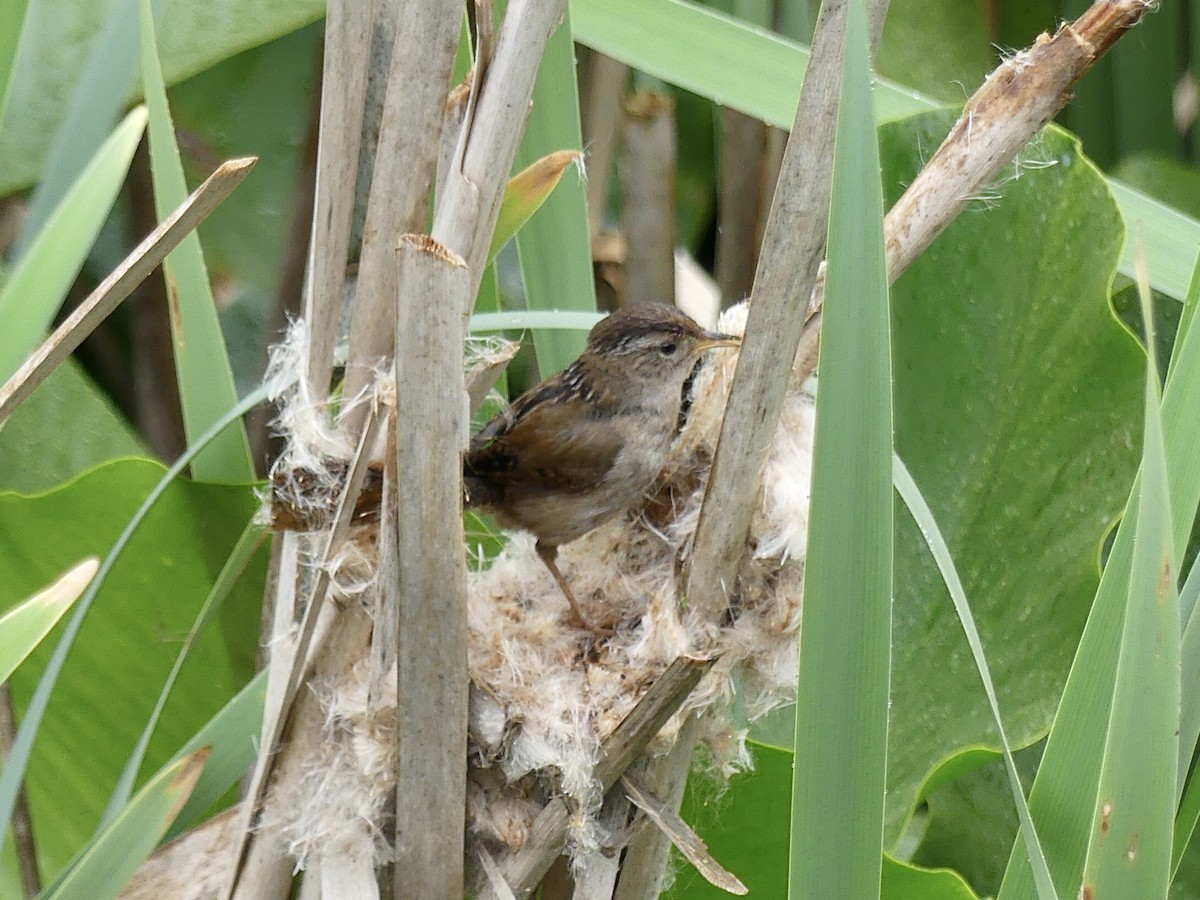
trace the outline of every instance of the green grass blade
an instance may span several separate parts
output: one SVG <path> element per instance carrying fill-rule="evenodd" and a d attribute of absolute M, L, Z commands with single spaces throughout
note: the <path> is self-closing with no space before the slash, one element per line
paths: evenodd
<path fill-rule="evenodd" d="M 1185 852 L 1188 848 L 1195 832 L 1197 824 L 1200 820 L 1200 786 L 1197 782 L 1197 765 L 1192 765 L 1187 786 L 1183 793 L 1176 816 L 1172 844 L 1171 871 L 1173 879 L 1178 871 Z M 1187 686 L 1185 682 L 1184 686 L 1185 692 Z"/>
<path fill-rule="evenodd" d="M 153 850 L 194 789 L 210 752 L 205 747 L 167 766 L 144 786 L 132 803 L 92 840 L 73 864 L 68 874 L 43 894 L 44 900 L 100 900 L 116 896 L 140 865 Z"/>
<path fill-rule="evenodd" d="M 19 44 L 28 6 L 28 0 L 11 0 L 0 7 L 0 127 L 2 129 L 12 84 L 12 78 L 16 63 Z"/>
<path fill-rule="evenodd" d="M 1133 554 L 1111 715 L 1107 731 L 1094 816 L 1080 895 L 1096 897 L 1166 897 L 1170 879 L 1179 737 L 1180 673 L 1180 622 L 1172 539 L 1172 522 L 1153 335 L 1149 285 L 1140 281 L 1143 317 L 1147 330 L 1146 411 Z"/>
<path fill-rule="evenodd" d="M 570 172 L 516 236 L 527 305 L 530 309 L 562 308 L 591 312 L 596 306 L 585 185 L 582 178 Z M 531 117 L 515 160 L 522 168 L 557 150 L 582 148 L 579 106 L 571 21 L 569 12 L 546 46 L 533 91 Z M 541 374 L 546 377 L 564 368 L 584 350 L 583 335 L 535 330 L 533 339 Z"/>
<path fill-rule="evenodd" d="M 190 444 L 237 401 L 232 373 L 198 237 L 193 232 L 166 259 L 162 268 L 166 279 L 175 359 L 185 431 Z M 150 0 L 139 0 L 143 83 L 150 114 L 149 130 L 156 210 L 161 220 L 185 200 L 188 194 L 160 67 Z M 193 475 L 199 480 L 223 483 L 236 483 L 255 479 L 245 428 L 238 420 L 193 462 Z"/>
<path fill-rule="evenodd" d="M 1173 345 L 1168 372 L 1168 381 L 1175 367 L 1181 349 L 1185 343 L 1185 338 L 1195 318 L 1197 308 L 1200 307 L 1200 257 L 1198 257 L 1193 267 Z"/>
<path fill-rule="evenodd" d="M 14 258 L 23 257 L 30 249 L 73 183 L 86 166 L 90 151 L 112 128 L 127 104 L 136 69 L 133 35 L 136 8 L 133 0 L 119 0 L 111 4 L 100 35 L 92 46 L 74 82 L 68 89 L 70 97 L 46 157 L 41 176 L 31 196 L 29 212 L 14 247 Z"/>
<path fill-rule="evenodd" d="M 18 792 L 25 775 L 33 745 L 52 692 L 80 628 L 105 579 L 134 532 L 174 478 L 178 477 L 197 455 L 233 421 L 237 419 L 285 385 L 272 383 L 261 387 L 250 394 L 212 425 L 208 431 L 197 439 L 166 472 L 128 523 L 101 565 L 96 577 L 80 601 L 42 675 L 31 699 L 0 776 L 0 846 L 4 841 Z"/>
<path fill-rule="evenodd" d="M 1197 601 L 1200 597 L 1200 566 L 1193 562 L 1191 570 L 1180 592 L 1179 598 L 1181 621 L 1184 625 L 1181 649 L 1181 682 L 1182 688 L 1180 724 L 1180 743 L 1177 770 L 1178 792 L 1181 796 L 1200 735 L 1200 652 L 1200 616 L 1194 615 Z"/>
<path fill-rule="evenodd" d="M 952 598 L 982 681 L 996 726 L 1019 820 L 1029 848 L 1029 861 L 1040 900 L 1057 900 L 1043 850 L 1034 825 L 1012 755 L 1012 751 L 1004 726 L 995 688 L 977 627 L 951 554 L 934 517 L 919 488 L 899 456 L 893 456 L 893 482 L 922 533 Z"/>
<path fill-rule="evenodd" d="M 545 310 L 477 313 L 470 320 L 469 330 L 473 333 L 492 331 L 543 330 L 573 330 L 587 332 L 604 317 L 602 313 L 549 309 Z"/>
<path fill-rule="evenodd" d="M 805 47 L 685 0 L 570 0 L 576 40 L 644 72 L 781 128 L 791 128 L 808 52 Z M 1128 248 L 1140 230 L 1153 288 L 1182 300 L 1200 245 L 1200 223 L 1109 177 L 1108 182 L 1126 220 Z M 878 122 L 893 120 L 942 105 L 916 91 L 881 78 L 875 78 L 873 97 Z M 1128 251 L 1121 261 L 1121 272 L 1134 277 L 1133 259 Z"/>
<path fill-rule="evenodd" d="M 84 560 L 65 573 L 52 584 L 0 616 L 0 683 L 4 683 L 53 628 L 59 620 L 81 595 L 98 569 L 99 561 L 93 557 Z"/>
<path fill-rule="evenodd" d="M 891 370 L 888 295 L 882 228 L 883 206 L 877 136 L 871 110 L 870 59 L 865 11 L 861 0 L 848 4 L 845 60 L 834 159 L 825 306 L 814 457 L 797 704 L 789 888 L 790 898 L 879 897 L 886 765 L 890 658 L 893 531 Z"/>
<path fill-rule="evenodd" d="M 144 729 L 119 778 L 101 819 L 101 827 L 112 821 L 129 801 L 135 781 L 143 763 L 146 751 L 172 689 L 192 647 L 221 608 L 222 604 L 267 536 L 260 526 L 251 521 L 247 525 L 214 583 L 178 653 Z"/>
<path fill-rule="evenodd" d="M 1126 600 L 1131 581 L 1134 538 L 1139 516 L 1137 499 L 1142 491 L 1140 474 L 1114 540 L 1029 800 L 1044 841 L 1054 840 L 1053 848 L 1047 843 L 1048 861 L 1058 890 L 1074 894 L 1080 884 L 1094 812 L 1093 804 L 1080 799 L 1094 796 L 1100 780 L 1104 746 L 1098 735 L 1107 734 L 1123 630 Z M 1200 329 L 1188 328 L 1176 343 L 1171 373 L 1164 390 L 1161 415 L 1166 464 L 1166 481 L 1172 518 L 1172 553 L 1174 559 L 1182 559 L 1200 498 L 1200 455 L 1194 451 L 1200 440 L 1200 415 L 1196 398 L 1200 396 Z M 1025 856 L 1018 837 L 999 896 L 1000 900 L 1022 900 L 1033 896 L 1033 887 L 1022 867 L 1014 867 L 1014 860 Z M 1177 764 L 1173 758 L 1167 768 L 1174 774 Z"/>
<path fill-rule="evenodd" d="M 167 840 L 172 839 L 198 823 L 206 813 L 252 766 L 257 756 L 268 677 L 268 670 L 262 670 L 205 725 L 180 751 L 176 758 L 190 754 L 204 747 L 211 747 L 212 751 L 198 784 L 166 835 Z"/>
<path fill-rule="evenodd" d="M 1195 561 L 1180 593 L 1181 621 L 1186 622 L 1181 645 L 1181 707 L 1177 775 L 1177 791 L 1179 806 L 1176 817 L 1172 855 L 1172 873 L 1177 870 L 1200 819 L 1200 783 L 1194 763 L 1196 747 L 1200 737 L 1200 618 L 1192 614 L 1200 597 L 1200 566 Z"/>
<path fill-rule="evenodd" d="M 111 210 L 146 125 L 147 111 L 143 106 L 131 111 L 103 143 L 51 213 L 0 289 L 0 322 L 5 323 L 0 337 L 0 381 L 7 380 L 44 336 Z"/>

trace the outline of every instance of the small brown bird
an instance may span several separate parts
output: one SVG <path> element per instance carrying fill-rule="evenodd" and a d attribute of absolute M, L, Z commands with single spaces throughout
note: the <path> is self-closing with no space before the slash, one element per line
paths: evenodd
<path fill-rule="evenodd" d="M 488 423 L 471 442 L 463 463 L 466 505 L 489 508 L 502 526 L 527 530 L 537 538 L 536 550 L 564 593 L 578 622 L 594 631 L 556 565 L 557 547 L 580 537 L 632 507 L 652 489 L 680 427 L 684 388 L 702 353 L 710 348 L 738 346 L 739 339 L 704 329 L 677 308 L 659 303 L 645 303 L 613 313 L 592 328 L 584 353 L 564 371 L 528 391 Z"/>

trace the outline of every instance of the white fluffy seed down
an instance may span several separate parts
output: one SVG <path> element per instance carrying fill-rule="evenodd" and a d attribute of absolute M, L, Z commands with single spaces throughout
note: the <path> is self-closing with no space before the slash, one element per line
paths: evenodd
<path fill-rule="evenodd" d="M 566 624 L 567 602 L 537 555 L 530 535 L 516 533 L 498 558 L 469 576 L 469 668 L 472 681 L 468 859 L 476 859 L 480 848 L 494 855 L 523 846 L 536 813 L 551 795 L 562 792 L 574 801 L 569 847 L 578 860 L 605 841 L 597 819 L 601 797 L 592 775 L 599 747 L 667 666 L 679 656 L 720 656 L 719 661 L 651 746 L 653 754 L 670 750 L 687 710 L 701 710 L 700 734 L 716 773 L 724 777 L 749 765 L 744 729 L 733 721 L 734 695 L 751 720 L 793 699 L 809 499 L 814 406 L 810 385 L 791 383 L 768 459 L 743 566 L 724 622 L 706 622 L 679 601 L 681 564 L 686 564 L 736 360 L 735 351 L 712 352 L 695 380 L 689 420 L 672 453 L 663 490 L 650 512 L 622 517 L 559 549 L 558 564 L 590 619 L 615 626 L 615 636 L 600 638 Z M 315 777 L 332 759 L 312 758 L 304 788 L 283 793 L 305 797 L 303 815 L 288 824 L 285 803 L 271 804 L 270 827 L 280 830 L 300 861 L 325 836 L 352 827 L 368 841 L 382 829 L 363 815 L 381 814 L 391 793 L 395 709 L 363 709 L 363 669 L 349 660 L 341 680 L 326 673 L 320 688 L 329 731 L 325 745 L 341 766 L 363 767 L 380 802 L 336 796 L 332 780 Z M 746 311 L 744 304 L 725 313 L 718 327 L 723 333 L 742 334 Z M 372 609 L 373 583 L 355 578 L 355 601 Z M 291 429 L 300 412 L 282 416 L 288 438 L 307 438 L 315 429 Z M 344 728 L 372 727 L 349 741 Z M 356 555 L 375 542 L 358 540 Z M 329 445 L 323 441 L 317 455 L 329 457 Z M 380 741 L 377 753 L 363 744 Z M 292 459 L 312 459 L 299 451 Z"/>

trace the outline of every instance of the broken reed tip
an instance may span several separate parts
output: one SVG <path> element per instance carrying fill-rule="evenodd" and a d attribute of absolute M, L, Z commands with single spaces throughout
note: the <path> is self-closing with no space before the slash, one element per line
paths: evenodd
<path fill-rule="evenodd" d="M 399 239 L 397 249 L 402 249 L 406 246 L 411 247 L 419 253 L 430 255 L 456 268 L 466 268 L 466 262 L 458 255 L 441 243 L 428 235 L 422 234 L 402 234 Z"/>

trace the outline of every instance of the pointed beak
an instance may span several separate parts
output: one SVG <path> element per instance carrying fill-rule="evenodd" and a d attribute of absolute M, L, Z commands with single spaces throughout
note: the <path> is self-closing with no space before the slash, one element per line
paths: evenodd
<path fill-rule="evenodd" d="M 741 343 L 741 338 L 707 330 L 704 333 L 704 339 L 697 344 L 695 348 L 695 352 L 700 353 L 712 349 L 722 347 L 739 347 Z"/>

